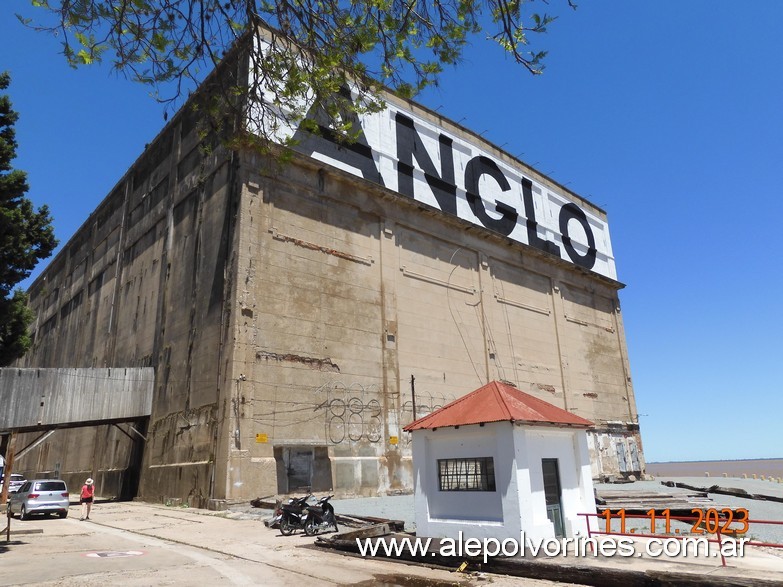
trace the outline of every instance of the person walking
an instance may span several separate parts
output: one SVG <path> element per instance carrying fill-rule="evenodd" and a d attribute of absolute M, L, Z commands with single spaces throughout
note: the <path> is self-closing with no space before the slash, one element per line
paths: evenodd
<path fill-rule="evenodd" d="M 80 500 L 82 510 L 80 520 L 90 519 L 89 516 L 94 497 L 94 483 L 92 478 L 88 478 L 85 482 L 81 489 Z"/>

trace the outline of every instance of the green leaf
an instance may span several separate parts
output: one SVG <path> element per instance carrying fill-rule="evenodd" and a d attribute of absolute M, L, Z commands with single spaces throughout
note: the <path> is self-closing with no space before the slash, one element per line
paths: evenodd
<path fill-rule="evenodd" d="M 78 51 L 76 55 L 79 58 L 83 64 L 88 65 L 92 63 L 93 59 L 90 53 L 83 49 Z"/>

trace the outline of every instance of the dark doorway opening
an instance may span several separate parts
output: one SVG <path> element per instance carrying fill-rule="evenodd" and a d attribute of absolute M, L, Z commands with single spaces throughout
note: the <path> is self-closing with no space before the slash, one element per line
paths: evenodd
<path fill-rule="evenodd" d="M 559 477 L 559 470 L 558 459 L 542 459 L 542 467 L 545 497 L 547 510 L 547 516 L 554 526 L 556 537 L 560 538 L 565 536 L 565 532 L 563 519 L 561 495 L 561 485 Z"/>
<path fill-rule="evenodd" d="M 145 419 L 131 423 L 132 433 L 129 435 L 132 441 L 132 444 L 129 456 L 128 467 L 125 472 L 121 477 L 118 495 L 119 500 L 131 501 L 138 496 L 143 460 L 145 444 L 145 438 L 147 434 L 149 419 Z"/>
<path fill-rule="evenodd" d="M 332 478 L 331 462 L 327 446 L 304 446 L 280 447 L 274 447 L 274 455 L 277 467 L 277 479 L 278 493 L 285 494 L 326 491 L 332 491 Z"/>

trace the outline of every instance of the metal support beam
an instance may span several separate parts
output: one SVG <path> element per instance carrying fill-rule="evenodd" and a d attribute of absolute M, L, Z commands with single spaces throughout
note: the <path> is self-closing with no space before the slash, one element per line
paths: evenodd
<path fill-rule="evenodd" d="M 130 431 L 138 437 L 146 442 L 148 439 L 131 424 L 129 424 Z M 134 437 L 122 428 L 119 424 L 115 423 L 114 426 L 124 434 L 133 440 Z"/>
<path fill-rule="evenodd" d="M 20 458 L 40 444 L 53 434 L 56 431 L 53 429 L 44 433 L 39 437 L 31 443 L 16 454 L 16 458 Z"/>

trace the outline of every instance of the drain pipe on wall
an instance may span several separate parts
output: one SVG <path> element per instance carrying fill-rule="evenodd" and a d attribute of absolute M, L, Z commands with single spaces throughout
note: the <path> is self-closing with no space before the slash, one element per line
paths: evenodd
<path fill-rule="evenodd" d="M 234 432 L 234 440 L 236 450 L 241 450 L 241 437 L 240 418 L 241 382 L 246 381 L 246 375 L 240 374 L 236 381 L 236 397 L 234 402 L 236 425 Z"/>

